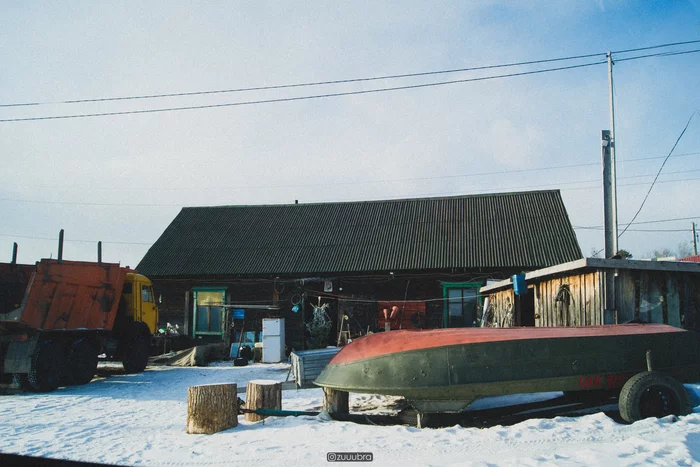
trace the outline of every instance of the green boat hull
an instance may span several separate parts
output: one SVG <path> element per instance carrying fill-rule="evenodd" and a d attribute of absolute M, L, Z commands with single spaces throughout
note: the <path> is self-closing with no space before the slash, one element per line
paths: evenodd
<path fill-rule="evenodd" d="M 424 412 L 460 411 L 480 396 L 559 391 L 617 390 L 633 375 L 647 370 L 647 351 L 651 350 L 652 369 L 669 375 L 682 382 L 700 381 L 700 340 L 695 332 L 673 332 L 661 332 L 646 334 L 521 339 L 437 346 L 391 353 L 335 363 L 333 359 L 315 381 L 318 386 L 353 392 L 403 396 L 417 409 Z"/>

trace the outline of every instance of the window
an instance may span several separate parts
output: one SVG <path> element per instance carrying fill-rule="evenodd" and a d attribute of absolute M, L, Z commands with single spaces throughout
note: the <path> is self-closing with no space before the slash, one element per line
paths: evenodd
<path fill-rule="evenodd" d="M 142 285 L 141 288 L 141 296 L 142 302 L 153 302 L 153 296 L 151 287 L 150 287 L 146 285 Z"/>
<path fill-rule="evenodd" d="M 445 304 L 443 324 L 444 327 L 469 327 L 477 325 L 478 316 L 477 311 L 480 305 L 480 301 L 478 295 L 478 289 L 483 284 L 477 283 L 443 283 L 443 296 L 445 299 Z"/>
<path fill-rule="evenodd" d="M 225 300 L 225 290 L 221 289 L 194 289 L 194 334 L 221 334 L 222 330 L 222 319 L 223 307 L 221 306 Z"/>

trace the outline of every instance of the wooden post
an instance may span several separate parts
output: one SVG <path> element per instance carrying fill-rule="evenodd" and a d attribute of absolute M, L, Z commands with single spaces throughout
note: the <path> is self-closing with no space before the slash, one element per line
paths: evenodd
<path fill-rule="evenodd" d="M 281 383 L 276 381 L 268 380 L 253 380 L 248 382 L 246 393 L 246 410 L 253 410 L 262 408 L 267 409 L 274 409 L 281 410 L 282 406 L 282 402 Z M 258 421 L 263 420 L 269 416 L 264 415 L 260 415 L 253 413 L 245 413 L 245 421 Z"/>
<path fill-rule="evenodd" d="M 346 391 L 342 391 L 323 387 L 324 394 L 323 409 L 330 414 L 349 414 L 349 393 Z"/>
<path fill-rule="evenodd" d="M 238 401 L 236 384 L 226 383 L 224 384 L 214 384 L 188 387 L 187 434 L 211 434 L 238 426 Z"/>

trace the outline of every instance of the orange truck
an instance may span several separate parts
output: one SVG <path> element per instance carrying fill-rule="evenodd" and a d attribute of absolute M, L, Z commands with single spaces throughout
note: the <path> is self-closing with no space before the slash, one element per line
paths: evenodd
<path fill-rule="evenodd" d="M 126 373 L 136 373 L 144 370 L 148 361 L 151 337 L 157 330 L 158 311 L 153 296 L 152 284 L 148 278 L 118 264 L 95 262 L 66 261 L 62 259 L 62 246 L 59 242 L 59 259 L 42 259 L 34 265 L 16 264 L 16 244 L 12 263 L 0 263 L 0 378 L 5 382 L 19 382 L 24 389 L 40 392 L 52 391 L 60 386 L 87 384 L 95 375 L 99 357 L 122 362 Z"/>

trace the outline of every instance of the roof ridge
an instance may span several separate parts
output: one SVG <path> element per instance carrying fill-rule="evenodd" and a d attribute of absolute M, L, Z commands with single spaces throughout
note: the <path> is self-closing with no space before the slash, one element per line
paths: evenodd
<path fill-rule="evenodd" d="M 431 201 L 457 199 L 465 199 L 491 197 L 499 197 L 525 195 L 529 195 L 543 193 L 560 193 L 560 189 L 551 189 L 547 190 L 537 190 L 509 192 L 487 193 L 429 197 L 409 198 L 403 198 L 376 200 L 336 201 L 313 202 L 307 203 L 290 203 L 268 204 L 252 204 L 230 205 L 194 206 L 185 206 L 181 209 L 206 209 L 229 208 L 245 208 L 252 207 L 256 208 L 273 207 L 307 206 L 328 205 L 353 204 L 363 204 L 422 201 Z"/>

